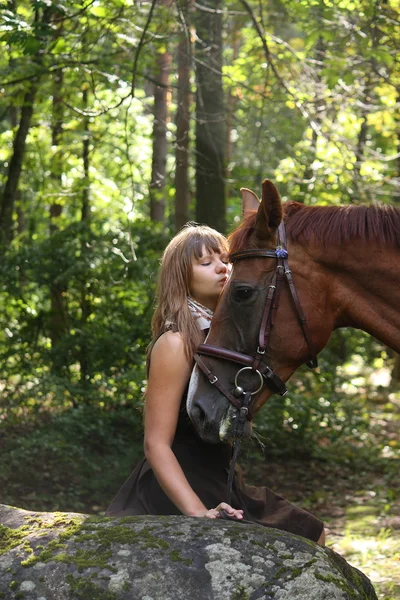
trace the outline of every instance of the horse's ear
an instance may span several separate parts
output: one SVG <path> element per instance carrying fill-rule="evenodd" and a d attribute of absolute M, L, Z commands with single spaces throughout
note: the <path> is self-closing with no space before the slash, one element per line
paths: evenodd
<path fill-rule="evenodd" d="M 249 189 L 245 188 L 241 188 L 240 190 L 242 197 L 242 215 L 244 219 L 251 214 L 259 209 L 260 204 L 260 200 L 254 192 Z"/>
<path fill-rule="evenodd" d="M 270 180 L 266 179 L 262 185 L 262 199 L 258 210 L 255 227 L 256 236 L 260 240 L 265 240 L 270 239 L 281 222 L 283 213 L 281 199 L 277 189 Z"/>

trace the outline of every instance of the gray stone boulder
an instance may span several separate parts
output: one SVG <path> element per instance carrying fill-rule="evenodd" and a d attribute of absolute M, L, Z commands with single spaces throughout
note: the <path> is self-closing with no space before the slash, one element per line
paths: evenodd
<path fill-rule="evenodd" d="M 313 600 L 377 600 L 370 580 L 333 551 L 322 548 L 306 539 L 277 530 L 251 524 L 173 516 L 163 517 L 140 516 L 117 519 L 88 516 L 70 513 L 38 513 L 0 505 L 0 598 L 8 600 Z"/>

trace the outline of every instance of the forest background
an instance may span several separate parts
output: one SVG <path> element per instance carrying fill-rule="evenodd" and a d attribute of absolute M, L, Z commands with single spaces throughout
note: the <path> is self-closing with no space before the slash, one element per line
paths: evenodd
<path fill-rule="evenodd" d="M 399 6 L 396 0 L 96 0 L 83 1 L 11 0 L 1 2 L 0 46 L 0 501 L 33 510 L 102 512 L 142 452 L 142 395 L 145 385 L 145 351 L 148 343 L 157 269 L 161 253 L 172 234 L 190 219 L 230 232 L 240 218 L 239 188 L 245 186 L 258 191 L 265 176 L 275 181 L 284 200 L 327 205 L 379 202 L 400 205 L 400 131 Z M 372 578 L 382 599 L 400 597 L 399 481 L 400 358 L 362 331 L 336 331 L 315 372 L 302 369 L 291 380 L 289 397 L 272 399 L 257 419 L 256 430 L 262 444 L 248 445 L 244 463 L 249 475 L 324 517 L 331 530 L 331 544 Z"/>

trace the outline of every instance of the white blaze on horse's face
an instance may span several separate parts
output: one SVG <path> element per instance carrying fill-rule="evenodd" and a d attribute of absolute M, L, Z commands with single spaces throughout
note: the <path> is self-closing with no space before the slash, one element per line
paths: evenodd
<path fill-rule="evenodd" d="M 189 385 L 187 397 L 187 411 L 198 432 L 199 436 L 205 441 L 209 443 L 217 443 L 228 438 L 231 427 L 233 417 L 235 416 L 235 411 L 232 407 L 220 402 L 220 395 L 217 389 L 213 388 L 196 365 L 193 369 Z M 210 428 L 210 419 L 204 419 L 205 412 L 210 410 L 210 394 L 213 398 L 211 400 L 211 421 L 215 426 Z M 202 404 L 202 398 L 206 399 L 206 403 Z"/>
<path fill-rule="evenodd" d="M 217 443 L 221 441 L 226 441 L 232 437 L 234 426 L 238 413 L 237 409 L 229 404 L 227 405 L 217 389 L 212 386 L 204 376 L 196 365 L 193 369 L 189 385 L 187 397 L 187 411 L 199 435 L 205 442 L 212 443 Z M 251 434 L 251 424 L 246 422 L 243 432 L 243 437 L 249 437 Z M 203 417 L 207 414 L 207 418 Z"/>
<path fill-rule="evenodd" d="M 233 423 L 235 416 L 235 409 L 229 405 L 226 415 L 221 419 L 219 430 L 219 437 L 222 442 L 227 438 Z"/>

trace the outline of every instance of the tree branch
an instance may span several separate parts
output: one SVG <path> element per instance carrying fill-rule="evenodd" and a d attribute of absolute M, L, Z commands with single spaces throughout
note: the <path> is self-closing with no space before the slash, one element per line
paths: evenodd
<path fill-rule="evenodd" d="M 246 0 L 240 0 L 243 5 L 246 9 L 262 42 L 264 52 L 267 62 L 270 66 L 277 80 L 287 93 L 293 100 L 296 106 L 304 118 L 308 121 L 310 126 L 317 135 L 323 135 L 320 128 L 300 101 L 296 97 L 286 84 L 279 74 L 273 61 L 272 56 L 267 43 L 265 34 L 257 20 L 252 9 Z"/>
<path fill-rule="evenodd" d="M 141 50 L 144 44 L 144 40 L 147 32 L 149 28 L 152 18 L 153 13 L 157 0 L 152 0 L 152 2 L 148 17 L 136 50 L 133 68 L 131 84 L 131 90 L 130 94 L 133 99 L 135 92 L 136 81 L 137 65 Z"/>

